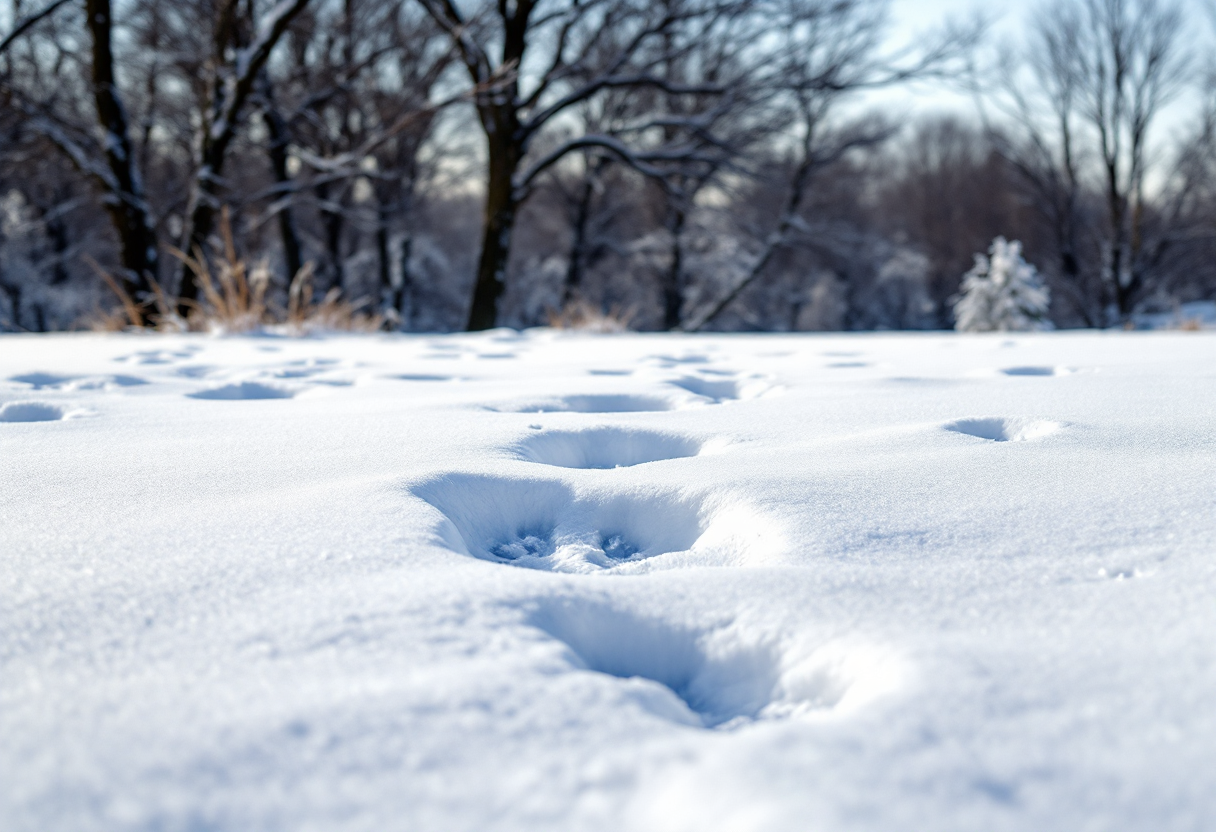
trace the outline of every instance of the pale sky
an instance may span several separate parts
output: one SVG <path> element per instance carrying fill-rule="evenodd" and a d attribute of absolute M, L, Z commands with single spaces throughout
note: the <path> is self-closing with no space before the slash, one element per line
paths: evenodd
<path fill-rule="evenodd" d="M 915 44 L 918 35 L 933 30 L 950 17 L 966 19 L 978 12 L 995 19 L 989 34 L 989 48 L 996 49 L 998 44 L 1019 41 L 1030 18 L 1047 0 L 1024 2 L 985 2 L 981 0 L 890 0 L 890 37 L 893 45 Z M 880 106 L 911 117 L 928 112 L 946 112 L 968 117 L 976 114 L 975 102 L 968 96 L 939 85 L 920 84 L 894 91 L 883 91 L 867 96 L 863 106 Z M 1197 52 L 1211 54 L 1216 40 L 1216 22 L 1204 9 L 1204 0 L 1181 0 L 1187 19 L 1186 30 Z M 1162 118 L 1162 126 L 1166 128 L 1184 123 L 1194 111 L 1197 97 L 1193 95 L 1178 100 Z"/>

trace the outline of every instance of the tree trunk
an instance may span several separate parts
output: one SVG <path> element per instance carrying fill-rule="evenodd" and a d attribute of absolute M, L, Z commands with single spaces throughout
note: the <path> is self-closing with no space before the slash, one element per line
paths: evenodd
<path fill-rule="evenodd" d="M 218 188 L 227 142 L 221 147 L 208 139 L 204 130 L 202 161 L 191 197 L 188 221 L 183 238 L 181 250 L 192 255 L 196 249 L 207 257 L 206 244 L 214 228 L 215 209 L 218 205 Z M 178 284 L 179 313 L 185 316 L 199 296 L 199 287 L 183 264 L 179 271 L 180 278 Z"/>
<path fill-rule="evenodd" d="M 382 204 L 378 209 L 378 221 L 375 238 L 376 244 L 378 271 L 378 284 L 376 294 L 379 302 L 383 303 L 392 297 L 392 288 L 388 220 L 388 212 Z"/>
<path fill-rule="evenodd" d="M 92 84 L 99 123 L 105 135 L 105 158 L 112 177 L 105 204 L 119 238 L 123 271 L 121 279 L 124 290 L 138 303 L 146 303 L 152 296 L 152 284 L 158 272 L 158 250 L 154 225 L 149 214 L 141 182 L 135 167 L 126 113 L 116 87 L 111 43 L 112 17 L 110 0 L 86 0 L 87 21 L 92 38 Z"/>
<path fill-rule="evenodd" d="M 55 256 L 50 283 L 53 287 L 67 283 L 69 276 L 66 264 L 66 255 L 70 247 L 68 227 L 61 212 L 42 211 L 42 215 L 47 235 L 51 243 L 51 248 Z"/>
<path fill-rule="evenodd" d="M 595 190 L 595 185 L 599 172 L 600 165 L 598 164 L 588 171 L 580 190 L 572 232 L 572 241 L 564 283 L 562 302 L 563 307 L 572 302 L 580 293 L 587 246 L 587 227 L 591 213 L 590 209 Z"/>
<path fill-rule="evenodd" d="M 393 308 L 397 311 L 400 323 L 399 328 L 405 331 L 409 331 L 412 325 L 414 312 L 412 276 L 410 269 L 410 261 L 412 253 L 412 236 L 406 236 L 402 241 L 400 249 L 400 267 L 401 279 L 392 296 Z"/>
<path fill-rule="evenodd" d="M 579 201 L 574 210 L 573 239 L 570 243 L 570 258 L 565 269 L 565 279 L 562 294 L 562 303 L 563 307 L 578 297 L 582 286 L 582 272 L 586 270 L 587 254 L 587 227 L 591 220 L 591 204 L 596 195 L 596 186 L 603 171 L 608 165 L 607 158 L 599 157 L 594 164 L 587 165 L 587 171 L 579 193 Z"/>
<path fill-rule="evenodd" d="M 198 166 L 192 189 L 180 248 L 190 254 L 195 247 L 206 256 L 205 246 L 213 229 L 223 166 L 228 148 L 236 135 L 240 115 L 258 77 L 280 37 L 309 0 L 291 0 L 290 5 L 275 5 L 261 22 L 252 43 L 241 42 L 242 27 L 234 24 L 238 8 L 236 0 L 229 0 L 220 9 L 211 59 L 217 68 L 215 76 L 211 78 L 198 139 Z M 199 288 L 184 265 L 178 269 L 179 314 L 185 316 L 197 300 Z M 252 15 L 252 4 L 247 4 L 244 13 Z"/>
<path fill-rule="evenodd" d="M 269 142 L 267 148 L 275 183 L 281 185 L 287 184 L 290 180 L 287 149 L 290 139 L 288 128 L 286 123 L 271 101 L 268 83 L 264 92 L 265 104 L 262 111 L 263 121 L 267 130 Z M 279 198 L 287 200 L 279 210 L 277 217 L 284 254 L 288 283 L 298 274 L 303 265 L 300 243 L 294 220 L 290 199 L 285 195 Z"/>
<path fill-rule="evenodd" d="M 8 283 L 0 279 L 0 291 L 4 292 L 8 299 L 11 311 L 11 319 L 9 322 L 13 328 L 19 330 L 23 328 L 21 325 L 21 308 L 23 291 L 21 285 Z"/>
<path fill-rule="evenodd" d="M 664 329 L 675 330 L 680 328 L 682 321 L 683 291 L 683 263 L 682 234 L 686 219 L 686 212 L 680 203 L 673 201 L 668 209 L 665 225 L 671 237 L 671 251 L 667 270 L 663 276 L 661 285 L 664 307 Z"/>
<path fill-rule="evenodd" d="M 497 326 L 498 300 L 504 290 L 512 235 L 517 213 L 517 196 L 514 190 L 514 179 L 522 154 L 513 112 L 504 109 L 485 115 L 495 128 L 486 130 L 489 149 L 489 170 L 484 217 L 483 239 L 472 303 L 466 327 L 467 331 L 480 331 Z"/>
<path fill-rule="evenodd" d="M 320 211 L 325 240 L 325 248 L 330 266 L 326 270 L 326 280 L 323 294 L 334 288 L 344 289 L 344 269 L 341 250 L 342 234 L 344 227 L 344 217 L 341 210 L 336 211 L 323 207 L 329 204 L 329 183 L 323 183 L 316 188 L 319 203 L 323 206 Z"/>

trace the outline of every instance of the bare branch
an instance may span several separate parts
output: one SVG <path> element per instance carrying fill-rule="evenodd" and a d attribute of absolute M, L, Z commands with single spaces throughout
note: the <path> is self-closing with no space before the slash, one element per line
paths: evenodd
<path fill-rule="evenodd" d="M 45 8 L 18 21 L 11 32 L 0 41 L 0 54 L 4 53 L 7 48 L 26 31 L 43 19 L 54 13 L 57 9 L 66 4 L 70 0 L 53 0 Z"/>

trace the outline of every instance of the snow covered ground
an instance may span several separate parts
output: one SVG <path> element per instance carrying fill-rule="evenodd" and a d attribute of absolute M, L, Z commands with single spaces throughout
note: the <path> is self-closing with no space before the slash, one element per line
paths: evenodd
<path fill-rule="evenodd" d="M 497 331 L 477 336 L 289 339 L 74 335 L 0 337 L 0 828 L 13 832 L 113 830 L 623 831 L 928 830 L 1210 830 L 1216 828 L 1216 334 L 1206 333 L 1068 333 L 1037 335 L 591 336 Z"/>

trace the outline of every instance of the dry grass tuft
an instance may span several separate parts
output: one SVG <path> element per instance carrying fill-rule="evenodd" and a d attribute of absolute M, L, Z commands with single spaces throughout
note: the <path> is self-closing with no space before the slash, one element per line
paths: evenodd
<path fill-rule="evenodd" d="M 366 299 L 352 303 L 342 299 L 340 291 L 336 288 L 330 290 L 319 304 L 312 304 L 314 271 L 312 263 L 308 261 L 293 278 L 288 294 L 288 307 L 285 324 L 288 331 L 294 334 L 322 331 L 376 332 L 384 326 L 383 316 L 361 311 L 367 304 Z"/>
<path fill-rule="evenodd" d="M 577 299 L 564 306 L 560 311 L 550 310 L 547 315 L 549 324 L 552 328 L 597 333 L 618 333 L 628 331 L 630 323 L 637 311 L 632 307 L 622 310 L 618 305 L 605 312 L 583 299 Z"/>
<path fill-rule="evenodd" d="M 342 299 L 340 290 L 334 288 L 317 304 L 312 303 L 314 270 L 312 262 L 306 263 L 292 279 L 288 293 L 288 309 L 276 309 L 267 299 L 272 277 L 268 263 L 264 259 L 251 267 L 236 251 L 227 207 L 221 213 L 220 230 L 221 248 L 210 261 L 197 247 L 191 255 L 176 249 L 169 249 L 184 265 L 199 286 L 202 297 L 198 302 L 185 302 L 190 310 L 184 319 L 178 312 L 179 302 L 153 283 L 156 312 L 148 313 L 125 292 L 120 283 L 93 261 L 92 265 L 121 303 L 121 310 L 98 311 L 88 323 L 93 331 L 117 331 L 148 326 L 158 331 L 175 332 L 189 331 L 227 334 L 257 331 L 277 331 L 292 334 L 332 331 L 374 332 L 382 328 L 385 320 L 380 316 L 362 311 L 367 301 L 350 302 Z"/>
<path fill-rule="evenodd" d="M 231 228 L 229 213 L 226 206 L 221 215 L 220 227 L 222 250 L 215 259 L 215 273 L 200 249 L 196 247 L 192 257 L 177 249 L 170 249 L 171 253 L 181 261 L 193 276 L 201 291 L 203 301 L 193 305 L 186 321 L 188 330 L 224 333 L 249 332 L 260 328 L 269 321 L 265 297 L 270 284 L 270 271 L 264 260 L 250 269 L 244 259 L 237 254 Z"/>

